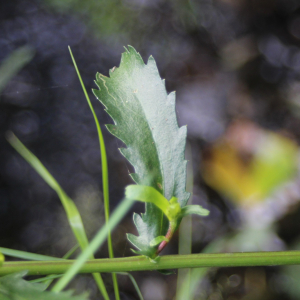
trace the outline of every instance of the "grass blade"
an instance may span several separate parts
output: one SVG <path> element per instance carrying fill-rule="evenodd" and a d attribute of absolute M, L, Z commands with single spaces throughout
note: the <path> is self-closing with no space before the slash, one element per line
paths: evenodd
<path fill-rule="evenodd" d="M 73 255 L 79 247 L 79 245 L 77 244 L 71 248 L 63 257 L 63 259 L 67 259 Z"/>
<path fill-rule="evenodd" d="M 50 286 L 54 279 L 60 278 L 63 275 L 58 275 L 52 274 L 54 275 L 49 275 L 43 278 L 40 278 L 40 281 L 38 281 L 39 279 L 33 280 L 30 282 L 39 282 L 43 281 L 47 288 Z M 78 248 L 78 245 L 76 245 L 70 249 L 63 257 L 62 259 L 67 259 L 73 255 Z"/>
<path fill-rule="evenodd" d="M 50 285 L 53 280 L 58 278 L 62 277 L 62 274 L 58 274 L 60 275 L 49 275 L 45 277 L 32 280 L 30 280 L 30 282 L 35 283 L 45 282 L 46 281 L 45 285 L 46 284 L 48 286 Z M 49 284 L 48 281 L 51 281 Z"/>
<path fill-rule="evenodd" d="M 67 215 L 68 220 L 72 230 L 82 250 L 88 247 L 88 241 L 81 217 L 79 212 L 75 204 L 72 199 L 70 199 L 54 178 L 39 160 L 34 154 L 30 152 L 12 132 L 7 133 L 7 139 L 9 142 L 15 149 L 35 170 L 58 195 L 61 201 Z M 107 300 L 109 300 L 109 297 L 102 279 L 99 273 L 93 273 L 93 276 L 103 296 Z M 92 259 L 95 257 L 91 254 L 90 258 Z"/>
<path fill-rule="evenodd" d="M 61 260 L 68 259 L 77 249 L 80 246 L 76 245 L 70 249 L 63 257 L 64 258 L 59 258 L 50 256 L 42 255 L 28 252 L 16 250 L 0 247 L 0 252 L 8 256 L 29 260 L 44 261 L 48 261 Z M 48 287 L 52 282 L 54 278 L 55 279 L 60 277 L 63 275 L 49 275 L 45 277 L 29 281 L 32 282 L 47 282 L 45 283 Z"/>
<path fill-rule="evenodd" d="M 138 295 L 140 300 L 144 300 L 144 299 L 140 290 L 134 278 L 130 273 L 126 272 L 117 272 L 118 275 L 125 275 L 129 277 L 132 282 L 133 285 Z"/>
<path fill-rule="evenodd" d="M 70 47 L 68 47 L 70 54 L 82 88 L 87 101 L 94 118 L 98 134 L 100 149 L 101 160 L 102 170 L 103 194 L 104 200 L 105 220 L 107 225 L 109 218 L 109 192 L 108 175 L 107 158 L 105 144 L 103 136 L 99 122 L 85 87 L 75 60 Z M 116 299 L 118 300 L 120 299 L 118 286 L 116 274 L 112 272 L 112 277 L 115 294 Z M 108 241 L 108 250 L 110 259 L 114 257 L 111 234 L 109 230 L 107 239 Z"/>
<path fill-rule="evenodd" d="M 121 203 L 116 209 L 111 216 L 111 217 L 106 226 L 103 226 L 98 232 L 87 248 L 81 253 L 75 262 L 68 270 L 64 275 L 53 287 L 52 291 L 59 292 L 69 283 L 78 272 L 84 264 L 89 258 L 104 242 L 109 232 L 114 229 L 114 228 L 127 212 L 134 202 L 130 199 L 124 199 Z"/>
<path fill-rule="evenodd" d="M 13 257 L 27 260 L 46 261 L 62 260 L 62 258 L 60 258 L 49 256 L 37 254 L 32 253 L 18 250 L 10 249 L 2 247 L 0 247 L 0 252 L 5 255 Z"/>
<path fill-rule="evenodd" d="M 0 95 L 6 85 L 11 79 L 14 76 L 20 71 L 20 69 L 32 59 L 34 55 L 34 50 L 28 46 L 24 46 L 17 49 L 8 56 L 2 63 L 0 67 Z"/>

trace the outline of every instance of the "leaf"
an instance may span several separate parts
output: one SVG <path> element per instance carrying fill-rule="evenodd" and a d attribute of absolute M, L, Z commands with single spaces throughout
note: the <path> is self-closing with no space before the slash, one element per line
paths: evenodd
<path fill-rule="evenodd" d="M 162 274 L 167 276 L 168 275 L 172 275 L 176 274 L 175 270 L 166 270 L 168 269 L 165 270 L 161 269 L 163 270 L 158 270 L 158 272 Z"/>
<path fill-rule="evenodd" d="M 12 132 L 8 132 L 6 136 L 9 142 L 15 149 L 35 170 L 45 181 L 57 194 L 60 199 L 65 211 L 71 228 L 77 241 L 81 248 L 83 250 L 87 248 L 89 243 L 80 214 L 75 204 L 72 199 L 68 197 L 68 196 L 55 179 L 44 166 L 37 157 L 26 148 L 21 142 Z M 96 283 L 104 298 L 109 299 L 104 283 L 100 274 L 98 273 L 93 273 L 93 276 Z M 94 258 L 93 254 L 90 258 Z"/>
<path fill-rule="evenodd" d="M 175 93 L 167 94 L 164 81 L 160 78 L 156 64 L 151 55 L 146 65 L 141 57 L 131 45 L 122 55 L 120 67 L 110 70 L 110 78 L 100 74 L 96 74 L 96 83 L 100 90 L 93 90 L 94 94 L 106 108 L 107 113 L 111 116 L 115 124 L 107 125 L 108 130 L 126 144 L 127 148 L 120 148 L 121 152 L 134 167 L 135 171 L 131 176 L 137 184 L 151 186 L 169 200 L 173 197 L 177 197 L 181 207 L 185 206 L 190 195 L 186 190 L 186 162 L 184 158 L 184 153 L 186 138 L 186 127 L 178 127 L 175 110 Z M 157 246 L 153 247 L 149 246 L 150 241 L 161 235 L 165 235 L 168 229 L 168 223 L 161 210 L 152 203 L 146 203 L 145 213 L 140 216 L 134 214 L 134 220 L 140 236 L 128 235 L 128 239 L 139 249 L 138 253 L 152 257 L 155 256 Z"/>
<path fill-rule="evenodd" d="M 43 284 L 31 283 L 21 278 L 26 275 L 27 271 L 21 271 L 23 272 L 11 274 L 0 278 L 0 299 L 3 300 L 87 300 L 88 298 L 87 292 L 79 296 L 72 296 L 72 291 L 57 293 L 46 291 L 44 291 L 47 286 Z"/>
<path fill-rule="evenodd" d="M 25 65 L 32 59 L 34 55 L 34 51 L 31 47 L 27 46 L 21 46 L 23 47 L 18 48 L 7 57 L 2 62 L 0 66 L 0 93 L 1 93 L 7 84 L 23 67 Z"/>
<path fill-rule="evenodd" d="M 154 259 L 156 256 L 157 246 L 151 246 L 150 243 L 156 237 L 161 235 L 160 232 L 161 231 L 165 234 L 167 230 L 167 226 L 164 218 L 163 217 L 163 213 L 154 205 L 150 203 L 145 203 L 145 214 L 141 214 L 141 215 L 134 213 L 133 218 L 134 223 L 138 231 L 139 235 L 140 236 L 136 236 L 132 234 L 127 234 L 128 239 L 134 246 L 141 251 L 132 250 L 134 253 L 147 256 Z M 160 224 L 154 222 L 162 222 Z"/>
<path fill-rule="evenodd" d="M 150 242 L 150 246 L 154 246 L 158 245 L 163 241 L 168 241 L 168 239 L 164 236 L 159 236 L 155 238 Z"/>
<path fill-rule="evenodd" d="M 160 193 L 155 189 L 152 187 L 145 186 L 139 185 L 130 185 L 126 187 L 126 189 L 125 194 L 126 198 L 130 199 L 137 200 L 144 202 L 149 202 L 155 204 L 161 210 L 166 214 L 169 206 L 169 203 L 167 199 Z"/>
<path fill-rule="evenodd" d="M 209 211 L 206 209 L 205 209 L 199 205 L 188 205 L 184 207 L 181 212 L 182 216 L 183 217 L 187 215 L 194 214 L 196 214 L 202 216 L 207 216 L 209 215 Z"/>
<path fill-rule="evenodd" d="M 180 224 L 182 218 L 188 215 L 192 214 L 196 214 L 201 216 L 205 216 L 209 215 L 209 211 L 205 209 L 199 205 L 188 205 L 181 208 L 176 197 L 172 197 L 169 202 L 165 197 L 152 187 L 140 185 L 130 185 L 126 187 L 125 194 L 126 198 L 154 204 L 162 211 L 169 221 L 169 227 L 166 236 L 158 236 L 151 240 L 144 240 L 143 243 L 152 247 L 158 246 L 159 251 L 157 253 L 161 251 L 170 240 Z M 148 227 L 144 227 L 142 223 L 140 225 L 141 219 L 139 215 L 134 215 L 134 222 L 138 229 L 140 236 L 144 235 L 143 232 L 143 229 L 147 234 Z M 128 234 L 130 239 L 132 243 L 141 249 L 145 246 L 143 245 L 139 245 L 139 241 L 136 236 Z M 152 235 L 145 235 L 147 238 Z M 154 258 L 154 256 L 150 256 L 150 258 Z"/>

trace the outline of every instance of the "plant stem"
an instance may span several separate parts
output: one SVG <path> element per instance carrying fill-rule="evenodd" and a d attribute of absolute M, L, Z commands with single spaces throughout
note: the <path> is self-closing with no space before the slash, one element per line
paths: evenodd
<path fill-rule="evenodd" d="M 111 272 L 119 272 L 142 271 L 168 269 L 190 268 L 209 267 L 234 267 L 257 266 L 293 265 L 300 264 L 300 251 L 283 251 L 279 252 L 260 252 L 238 253 L 195 254 L 187 255 L 174 255 L 164 256 L 156 263 L 152 262 L 144 256 L 140 256 L 121 258 L 87 260 L 78 273 Z M 60 274 L 66 272 L 75 261 L 73 260 L 67 260 L 65 261 L 34 261 L 4 262 L 0 270 L 0 276 L 23 270 L 28 270 L 30 275 L 37 275 Z"/>
<path fill-rule="evenodd" d="M 177 224 L 176 220 L 175 222 L 170 221 L 169 223 L 169 227 L 167 232 L 165 236 L 165 237 L 167 240 L 162 241 L 158 247 L 156 254 L 158 255 L 166 246 L 169 242 L 171 239 L 177 228 Z"/>

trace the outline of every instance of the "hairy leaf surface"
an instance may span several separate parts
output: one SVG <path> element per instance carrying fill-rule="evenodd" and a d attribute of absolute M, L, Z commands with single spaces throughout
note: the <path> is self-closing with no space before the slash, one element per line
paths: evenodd
<path fill-rule="evenodd" d="M 181 207 L 185 206 L 190 194 L 186 192 L 186 162 L 184 158 L 184 153 L 186 138 L 186 127 L 178 127 L 175 110 L 175 93 L 167 94 L 164 82 L 160 77 L 155 61 L 151 55 L 146 65 L 134 48 L 129 46 L 123 54 L 121 60 L 120 67 L 110 70 L 110 78 L 100 74 L 96 74 L 96 80 L 99 90 L 94 90 L 94 94 L 104 105 L 108 114 L 112 117 L 115 125 L 107 125 L 108 130 L 126 144 L 127 148 L 120 148 L 121 152 L 134 167 L 135 172 L 131 175 L 136 184 L 152 186 L 169 200 L 173 197 L 177 197 Z M 146 212 L 140 216 L 135 214 L 134 221 L 140 236 L 128 235 L 129 240 L 140 249 L 140 253 L 151 257 L 156 251 L 156 247 L 150 246 L 150 242 L 155 238 L 166 234 L 168 223 L 162 212 L 152 203 L 146 203 Z"/>

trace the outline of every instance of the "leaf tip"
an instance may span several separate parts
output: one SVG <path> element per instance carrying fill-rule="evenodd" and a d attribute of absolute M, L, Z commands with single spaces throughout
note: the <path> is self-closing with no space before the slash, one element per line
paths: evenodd
<path fill-rule="evenodd" d="M 152 65 L 153 66 L 157 69 L 156 61 L 155 60 L 153 56 L 151 55 L 150 55 L 147 62 L 147 65 L 150 66 Z M 157 71 L 158 73 L 158 70 Z M 164 79 L 163 80 L 164 82 Z"/>
<path fill-rule="evenodd" d="M 5 132 L 5 137 L 7 141 L 11 142 L 15 137 L 14 133 L 11 131 L 9 130 Z"/>
<path fill-rule="evenodd" d="M 131 52 L 138 54 L 139 54 L 133 46 L 129 45 L 126 47 L 128 47 L 128 51 Z"/>

